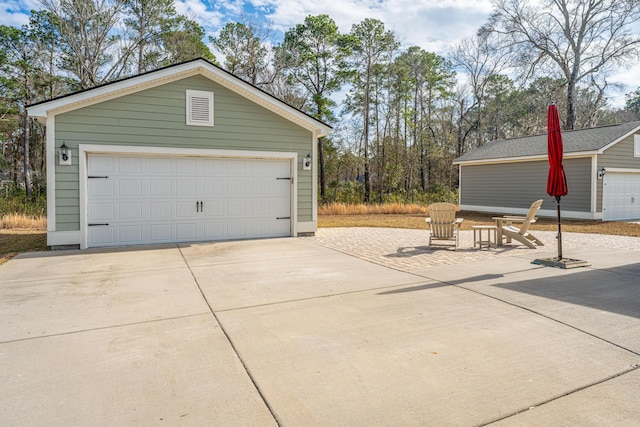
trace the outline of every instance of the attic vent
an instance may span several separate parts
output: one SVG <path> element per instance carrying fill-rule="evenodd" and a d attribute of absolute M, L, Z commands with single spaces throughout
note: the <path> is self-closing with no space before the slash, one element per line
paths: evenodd
<path fill-rule="evenodd" d="M 213 111 L 213 100 L 214 96 L 213 92 L 190 90 L 186 90 L 186 106 L 187 110 L 186 125 L 204 126 L 214 126 Z"/>

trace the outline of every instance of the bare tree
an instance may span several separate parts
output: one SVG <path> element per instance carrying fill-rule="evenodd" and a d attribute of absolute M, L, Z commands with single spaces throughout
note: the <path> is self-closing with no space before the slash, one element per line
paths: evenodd
<path fill-rule="evenodd" d="M 640 7 L 637 0 L 542 0 L 538 2 L 531 2 L 527 0 L 493 0 L 494 11 L 487 25 L 482 28 L 481 33 L 498 33 L 510 44 L 516 64 L 527 68 L 527 76 L 543 72 L 560 72 L 566 80 L 566 91 L 567 105 L 565 129 L 573 129 L 576 123 L 576 92 L 578 84 L 583 80 L 601 78 L 611 69 L 628 65 L 638 58 L 640 45 L 640 35 L 632 33 L 630 25 L 640 21 Z"/>
<path fill-rule="evenodd" d="M 121 48 L 121 38 L 117 26 L 121 19 L 121 13 L 124 7 L 124 0 L 40 0 L 43 7 L 51 14 L 58 26 L 63 54 L 61 60 L 61 67 L 73 75 L 78 80 L 81 89 L 89 88 L 120 77 L 125 71 L 131 50 Z"/>

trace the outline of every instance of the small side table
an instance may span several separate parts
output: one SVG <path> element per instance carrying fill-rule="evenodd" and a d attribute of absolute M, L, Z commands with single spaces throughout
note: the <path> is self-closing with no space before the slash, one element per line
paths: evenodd
<path fill-rule="evenodd" d="M 490 247 L 497 248 L 497 226 L 483 225 L 472 226 L 474 237 L 474 249 L 477 245 L 481 250 L 483 245 Z M 487 232 L 486 240 L 483 240 L 483 231 Z"/>

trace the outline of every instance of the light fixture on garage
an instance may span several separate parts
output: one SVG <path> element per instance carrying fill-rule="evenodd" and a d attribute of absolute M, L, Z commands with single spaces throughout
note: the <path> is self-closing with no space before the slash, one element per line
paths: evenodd
<path fill-rule="evenodd" d="M 598 179 L 603 179 L 603 178 L 606 173 L 606 169 L 603 167 L 602 169 L 598 170 Z"/>
<path fill-rule="evenodd" d="M 63 143 L 60 147 L 59 152 L 59 164 L 62 165 L 70 165 L 72 164 L 71 155 L 71 151 L 66 145 L 64 141 Z"/>
<path fill-rule="evenodd" d="M 306 157 L 303 158 L 303 170 L 311 170 L 311 155 L 309 152 Z"/>

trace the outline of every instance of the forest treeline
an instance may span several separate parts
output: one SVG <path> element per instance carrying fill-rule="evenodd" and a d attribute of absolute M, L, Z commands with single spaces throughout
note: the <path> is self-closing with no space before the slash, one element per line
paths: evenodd
<path fill-rule="evenodd" d="M 603 0 L 596 2 L 580 0 L 529 2 L 525 0 L 493 0 L 493 13 L 472 37 L 463 40 L 444 53 L 428 52 L 418 46 L 406 46 L 380 20 L 365 18 L 343 34 L 329 15 L 310 16 L 286 31 L 280 43 L 272 45 L 274 29 L 251 18 L 225 24 L 214 36 L 206 36 L 204 29 L 193 19 L 177 14 L 172 0 L 40 0 L 41 9 L 31 11 L 29 24 L 20 27 L 0 26 L 0 179 L 16 190 L 22 187 L 29 199 L 45 193 L 45 129 L 26 115 L 27 105 L 201 56 L 295 107 L 335 127 L 333 134 L 318 141 L 318 171 L 321 202 L 424 202 L 455 199 L 458 178 L 453 159 L 489 141 L 546 132 L 546 108 L 551 101 L 559 105 L 564 129 L 577 129 L 640 119 L 640 87 L 627 95 L 625 108 L 611 108 L 607 96 L 611 92 L 610 75 L 640 62 L 640 35 L 632 30 L 640 21 L 640 9 L 636 1 Z"/>

